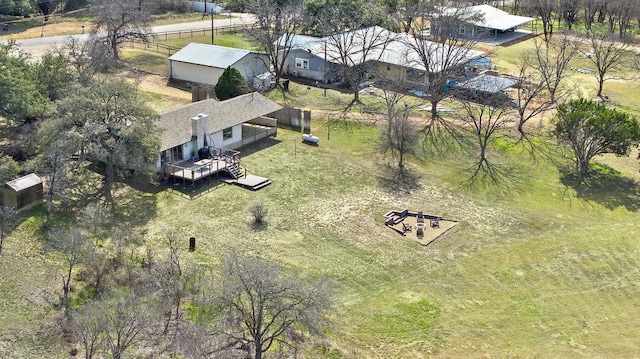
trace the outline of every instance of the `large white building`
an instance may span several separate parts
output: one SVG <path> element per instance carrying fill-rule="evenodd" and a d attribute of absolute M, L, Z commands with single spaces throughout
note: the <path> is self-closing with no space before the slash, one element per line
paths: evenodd
<path fill-rule="evenodd" d="M 219 78 L 227 67 L 231 67 L 238 70 L 248 83 L 255 76 L 269 71 L 269 65 L 270 63 L 268 54 L 264 53 L 234 48 L 196 43 L 190 43 L 169 58 L 170 78 L 189 82 L 206 84 L 214 86 L 217 84 Z"/>

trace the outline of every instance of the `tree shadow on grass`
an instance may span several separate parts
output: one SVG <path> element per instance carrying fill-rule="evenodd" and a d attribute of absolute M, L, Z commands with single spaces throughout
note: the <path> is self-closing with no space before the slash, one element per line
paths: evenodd
<path fill-rule="evenodd" d="M 135 188 L 129 187 L 124 187 L 115 192 L 113 197 L 116 204 L 113 208 L 113 212 L 115 224 L 121 224 L 133 226 L 143 226 L 150 220 L 156 216 L 157 210 L 157 193 L 141 191 Z"/>
<path fill-rule="evenodd" d="M 406 167 L 402 170 L 396 167 L 386 166 L 384 173 L 378 176 L 377 180 L 382 188 L 388 192 L 401 195 L 407 195 L 422 188 L 419 183 L 420 177 L 419 175 L 407 169 Z"/>
<path fill-rule="evenodd" d="M 510 163 L 500 163 L 488 161 L 483 161 L 474 163 L 463 170 L 463 173 L 468 174 L 468 178 L 462 182 L 462 186 L 470 189 L 479 190 L 487 190 L 499 197 L 505 197 L 524 190 L 529 184 L 528 178 L 524 173 L 523 169 L 519 165 Z"/>
<path fill-rule="evenodd" d="M 637 212 L 640 208 L 640 186 L 632 179 L 622 176 L 620 172 L 610 167 L 600 164 L 596 166 L 592 166 L 592 170 L 587 176 L 582 179 L 577 174 L 566 169 L 561 169 L 562 175 L 560 179 L 561 183 L 566 187 L 572 188 L 576 192 L 576 196 L 580 199 L 595 202 L 609 209 L 614 209 L 619 207 L 623 207 L 630 211 Z"/>
<path fill-rule="evenodd" d="M 262 221 L 251 221 L 250 226 L 251 230 L 255 232 L 257 232 L 264 231 L 268 229 L 268 222 L 264 220 Z"/>
<path fill-rule="evenodd" d="M 176 195 L 183 198 L 192 200 L 194 199 L 212 192 L 226 184 L 220 180 L 228 177 L 221 175 L 219 176 L 214 175 L 202 180 L 199 180 L 194 183 L 190 181 L 183 182 L 175 179 L 168 179 L 165 184 L 166 188 L 166 191 L 172 195 Z"/>

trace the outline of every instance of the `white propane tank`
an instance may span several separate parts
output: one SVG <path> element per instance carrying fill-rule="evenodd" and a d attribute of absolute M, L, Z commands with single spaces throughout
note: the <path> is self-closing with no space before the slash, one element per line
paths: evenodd
<path fill-rule="evenodd" d="M 302 135 L 302 139 L 305 143 L 306 142 L 314 144 L 318 144 L 320 139 L 319 138 L 319 137 L 309 134 L 304 134 Z"/>

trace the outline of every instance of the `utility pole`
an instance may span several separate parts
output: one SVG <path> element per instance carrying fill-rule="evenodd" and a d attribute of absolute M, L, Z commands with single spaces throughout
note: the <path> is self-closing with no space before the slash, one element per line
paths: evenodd
<path fill-rule="evenodd" d="M 323 69 L 324 85 L 324 97 L 328 96 L 327 95 L 327 81 L 328 83 L 327 74 L 327 42 L 325 39 L 324 44 L 324 65 Z"/>
<path fill-rule="evenodd" d="M 212 0 L 211 17 L 211 32 L 212 30 L 211 39 L 212 45 L 214 45 L 215 44 L 214 39 L 214 31 L 215 33 L 214 24 L 214 16 L 216 4 L 215 6 L 215 0 Z"/>

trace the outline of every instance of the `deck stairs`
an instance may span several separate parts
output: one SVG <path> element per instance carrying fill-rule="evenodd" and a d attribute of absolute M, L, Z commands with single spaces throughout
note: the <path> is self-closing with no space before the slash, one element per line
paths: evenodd
<path fill-rule="evenodd" d="M 231 163 L 226 166 L 227 171 L 232 178 L 236 180 L 245 176 L 240 170 L 237 163 Z"/>
<path fill-rule="evenodd" d="M 267 186 L 272 183 L 268 178 L 252 175 L 247 175 L 245 170 L 244 172 L 239 168 L 238 163 L 229 163 L 226 169 L 231 178 L 223 180 L 225 182 L 229 184 L 233 184 L 252 190 L 257 190 Z"/>

